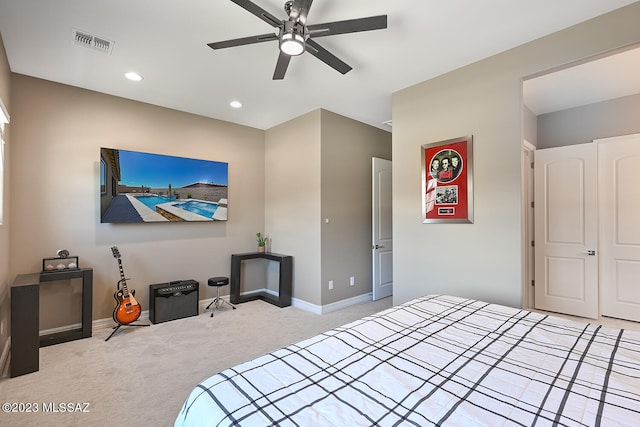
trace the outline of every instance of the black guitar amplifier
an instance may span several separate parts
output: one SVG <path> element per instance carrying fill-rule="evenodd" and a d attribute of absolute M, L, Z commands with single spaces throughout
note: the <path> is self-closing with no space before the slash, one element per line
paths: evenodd
<path fill-rule="evenodd" d="M 199 309 L 199 282 L 192 280 L 182 280 L 173 282 L 150 285 L 149 296 L 150 300 L 149 307 L 149 319 L 154 324 L 186 317 L 194 316 L 198 315 Z"/>

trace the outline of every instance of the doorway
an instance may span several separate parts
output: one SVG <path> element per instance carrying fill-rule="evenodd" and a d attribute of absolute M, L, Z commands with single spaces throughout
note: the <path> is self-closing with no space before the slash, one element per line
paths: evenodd
<path fill-rule="evenodd" d="M 530 164 L 527 160 L 530 151 L 538 149 L 592 142 L 594 138 L 611 135 L 631 134 L 640 132 L 640 123 L 636 120 L 640 105 L 640 81 L 636 78 L 640 70 L 640 45 L 631 45 L 566 65 L 523 78 L 523 108 L 522 193 L 522 307 L 530 309 L 535 307 L 534 285 L 539 284 L 532 273 L 535 267 L 533 231 L 533 206 L 527 191 L 532 191 L 533 181 Z"/>
<path fill-rule="evenodd" d="M 393 295 L 393 290 L 392 221 L 392 161 L 373 157 L 372 162 L 372 274 L 373 281 L 372 286 L 373 301 Z"/>
<path fill-rule="evenodd" d="M 640 225 L 637 219 L 640 215 L 640 146 L 640 133 L 596 140 L 591 143 L 537 150 L 535 157 L 535 308 L 543 310 L 596 319 L 603 316 L 635 321 L 640 321 Z"/>
<path fill-rule="evenodd" d="M 535 298 L 535 309 L 556 312 L 594 319 L 598 317 L 598 263 L 596 254 L 598 241 L 597 190 L 598 181 L 596 144 L 591 143 L 536 150 L 534 168 L 535 206 L 534 210 Z"/>

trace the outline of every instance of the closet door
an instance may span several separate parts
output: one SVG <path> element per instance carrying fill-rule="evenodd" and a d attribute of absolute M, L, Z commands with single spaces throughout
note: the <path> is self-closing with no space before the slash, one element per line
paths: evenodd
<path fill-rule="evenodd" d="M 597 239 L 598 235 L 597 218 L 597 153 L 596 144 L 590 143 L 548 149 L 536 150 L 534 167 L 535 202 L 535 307 L 544 310 L 591 318 L 598 318 L 598 284 Z"/>
<path fill-rule="evenodd" d="M 602 315 L 636 321 L 640 321 L 640 134 L 597 140 L 598 146 L 600 225 L 600 273 L 601 311 Z"/>

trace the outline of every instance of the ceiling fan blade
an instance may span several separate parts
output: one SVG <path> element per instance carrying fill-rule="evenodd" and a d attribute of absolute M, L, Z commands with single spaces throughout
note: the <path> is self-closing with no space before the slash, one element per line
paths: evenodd
<path fill-rule="evenodd" d="M 249 0 L 230 0 L 234 3 L 256 16 L 274 27 L 278 27 L 282 24 L 282 20 L 279 19 L 260 7 Z"/>
<path fill-rule="evenodd" d="M 273 80 L 282 80 L 286 73 L 291 57 L 292 56 L 280 52 L 277 62 L 273 77 Z"/>
<path fill-rule="evenodd" d="M 278 40 L 278 36 L 273 33 L 269 33 L 260 35 L 241 38 L 223 41 L 217 42 L 208 43 L 207 45 L 213 49 L 220 49 L 250 44 L 263 42 L 275 40 Z"/>
<path fill-rule="evenodd" d="M 352 67 L 345 63 L 334 55 L 321 46 L 316 42 L 309 38 L 306 42 L 306 51 L 341 73 L 341 74 L 345 74 L 350 71 Z"/>
<path fill-rule="evenodd" d="M 379 15 L 370 17 L 347 20 L 306 26 L 310 37 L 319 37 L 356 32 L 367 31 L 387 28 L 387 15 Z"/>
<path fill-rule="evenodd" d="M 290 17 L 305 26 L 309 10 L 314 0 L 294 0 L 291 11 Z"/>

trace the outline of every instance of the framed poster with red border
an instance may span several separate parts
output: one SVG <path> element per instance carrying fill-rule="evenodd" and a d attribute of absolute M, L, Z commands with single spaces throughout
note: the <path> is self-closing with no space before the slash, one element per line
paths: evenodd
<path fill-rule="evenodd" d="M 423 223 L 473 223 L 473 135 L 427 144 L 421 145 L 422 171 L 422 207 Z"/>

